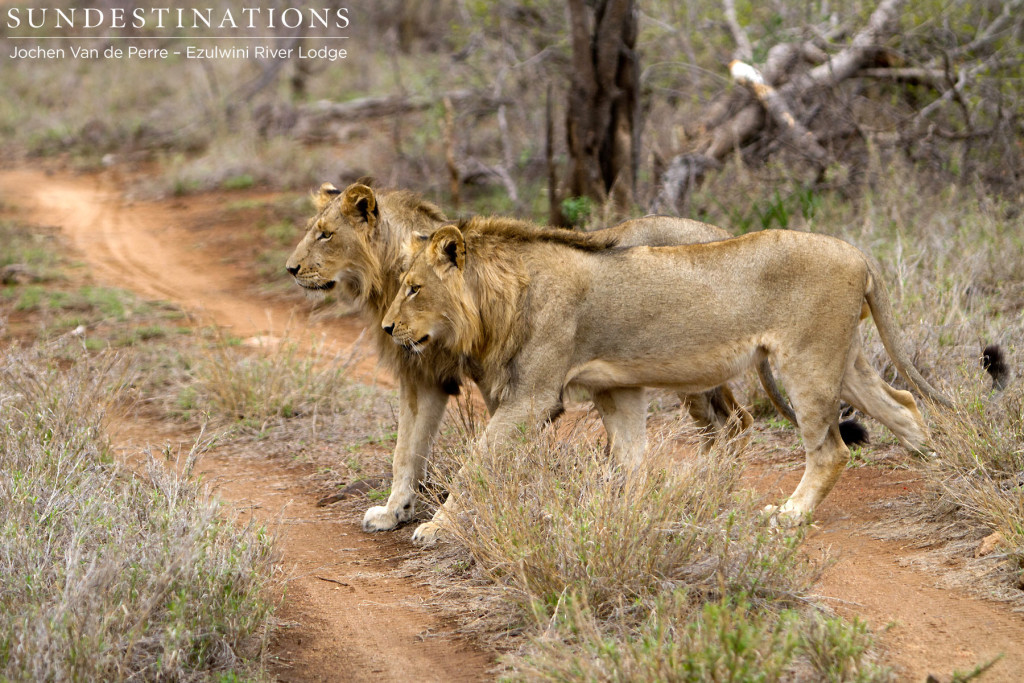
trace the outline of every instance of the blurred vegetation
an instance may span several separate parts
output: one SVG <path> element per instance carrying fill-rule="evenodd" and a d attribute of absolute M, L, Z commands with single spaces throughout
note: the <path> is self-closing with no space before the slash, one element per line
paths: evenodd
<path fill-rule="evenodd" d="M 0 104 L 0 146 L 8 158 L 57 157 L 80 167 L 159 162 L 164 178 L 152 191 L 181 194 L 205 189 L 262 186 L 305 189 L 325 179 L 344 182 L 371 173 L 387 184 L 418 188 L 445 204 L 448 192 L 441 95 L 458 91 L 477 92 L 499 102 L 457 101 L 452 145 L 466 199 L 494 208 L 494 188 L 513 199 L 504 209 L 543 218 L 546 169 L 544 141 L 546 99 L 552 90 L 555 163 L 565 168 L 563 119 L 570 58 L 565 4 L 555 0 L 519 3 L 466 0 L 386 0 L 352 7 L 347 58 L 338 62 L 234 60 L 82 60 L 17 60 L 0 74 L 6 96 Z M 1020 191 L 1024 154 L 1021 114 L 1024 16 L 1020 2 L 910 0 L 903 5 L 898 38 L 887 42 L 872 69 L 792 107 L 812 131 L 824 138 L 833 163 L 826 177 L 816 177 L 771 128 L 735 151 L 756 172 L 765 161 L 778 161 L 786 174 L 818 189 L 858 195 L 872 180 L 869 167 L 900 158 L 938 183 L 976 183 L 1012 197 Z M 729 98 L 735 89 L 726 67 L 735 47 L 719 1 L 639 0 L 643 142 L 639 157 L 637 212 L 644 212 L 666 161 L 694 145 L 709 105 Z M 778 43 L 811 41 L 834 55 L 864 26 L 876 2 L 736 2 L 738 21 L 749 37 L 756 64 Z M 294 112 L 321 100 L 345 104 L 366 96 L 435 99 L 435 106 L 373 120 L 336 121 L 309 129 L 267 124 L 268 112 Z M 783 214 L 752 216 L 752 227 L 783 224 Z M 171 35 L 159 45 L 183 47 L 188 37 Z"/>

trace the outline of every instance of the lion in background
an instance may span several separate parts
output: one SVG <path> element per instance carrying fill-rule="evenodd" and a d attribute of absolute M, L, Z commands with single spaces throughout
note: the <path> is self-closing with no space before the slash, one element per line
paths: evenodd
<path fill-rule="evenodd" d="M 317 212 L 309 222 L 305 234 L 286 263 L 287 271 L 307 290 L 324 291 L 339 287 L 354 300 L 370 323 L 380 360 L 399 381 L 399 413 L 391 492 L 385 505 L 371 507 L 364 516 L 363 527 L 367 532 L 391 529 L 415 516 L 416 497 L 432 441 L 437 434 L 449 396 L 458 393 L 460 384 L 467 376 L 479 385 L 490 413 L 495 410 L 500 394 L 492 384 L 494 379 L 476 359 L 436 344 L 416 351 L 393 344 L 379 325 L 398 290 L 408 257 L 407 244 L 414 234 L 429 235 L 449 223 L 438 207 L 407 191 L 376 192 L 364 182 L 356 182 L 343 191 L 326 182 L 313 197 Z M 612 456 L 628 461 L 642 453 L 646 445 L 646 395 L 641 387 L 626 387 L 594 391 L 594 401 L 608 433 Z M 726 239 L 730 235 L 720 228 L 687 219 L 648 217 L 592 233 L 595 239 L 613 239 L 620 245 L 669 245 Z M 753 422 L 725 384 L 701 393 L 682 396 L 693 419 L 709 433 L 739 433 Z M 776 407 L 795 424 L 795 418 L 773 382 L 767 363 L 758 366 L 762 382 Z"/>
<path fill-rule="evenodd" d="M 855 247 L 834 237 L 784 230 L 759 232 L 727 240 L 683 246 L 622 248 L 613 233 L 584 235 L 558 230 L 545 230 L 511 219 L 475 219 L 437 229 L 420 247 L 381 325 L 399 347 L 417 355 L 436 354 L 439 347 L 472 362 L 497 405 L 482 437 L 483 448 L 502 444 L 523 424 L 536 424 L 560 412 L 565 389 L 574 385 L 598 392 L 659 387 L 694 394 L 720 385 L 771 357 L 792 401 L 807 454 L 801 483 L 777 512 L 788 521 L 804 520 L 833 487 L 850 456 L 837 424 L 840 398 L 885 424 L 908 449 L 926 451 L 929 433 L 911 393 L 891 388 L 872 368 L 864 354 L 857 328 L 866 308 L 871 313 L 884 346 L 901 376 L 931 401 L 950 405 L 921 375 L 899 343 L 886 289 L 875 266 Z M 414 541 L 428 544 L 436 538 L 450 501 L 414 533 Z"/>

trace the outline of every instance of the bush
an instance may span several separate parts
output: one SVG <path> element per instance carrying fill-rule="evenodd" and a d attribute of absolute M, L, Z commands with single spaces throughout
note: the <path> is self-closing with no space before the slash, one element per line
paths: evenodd
<path fill-rule="evenodd" d="M 124 387 L 125 375 L 114 361 L 81 362 L 64 371 L 37 353 L 23 351 L 0 360 L 0 496 L 0 584 L 4 588 L 0 612 L 0 679 L 61 680 L 189 679 L 216 672 L 259 673 L 253 660 L 262 653 L 271 606 L 266 597 L 273 557 L 272 543 L 265 530 L 254 526 L 239 527 L 189 474 L 202 446 L 197 445 L 185 460 L 180 474 L 151 457 L 143 477 L 113 461 L 103 429 L 103 408 Z"/>
<path fill-rule="evenodd" d="M 816 569 L 797 552 L 803 531 L 783 532 L 766 526 L 759 500 L 738 488 L 741 466 L 731 446 L 677 460 L 669 457 L 668 437 L 662 438 L 644 463 L 632 471 L 621 471 L 584 434 L 547 431 L 537 439 L 521 440 L 509 448 L 479 452 L 463 447 L 451 449 L 453 471 L 443 476 L 460 509 L 448 529 L 479 570 L 506 599 L 516 603 L 530 643 L 524 654 L 509 657 L 510 678 L 523 680 L 692 681 L 779 681 L 803 672 L 815 680 L 888 680 L 889 671 L 874 664 L 871 636 L 862 625 L 799 609 Z M 460 572 L 468 562 L 453 565 Z"/>

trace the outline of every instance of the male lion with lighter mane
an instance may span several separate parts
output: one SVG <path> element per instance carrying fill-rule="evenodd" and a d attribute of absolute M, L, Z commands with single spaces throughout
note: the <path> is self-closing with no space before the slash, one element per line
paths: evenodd
<path fill-rule="evenodd" d="M 363 528 L 368 531 L 388 530 L 414 517 L 417 491 L 423 476 L 431 442 L 438 430 L 449 395 L 456 394 L 463 379 L 468 376 L 480 386 L 489 411 L 495 410 L 498 395 L 476 361 L 460 352 L 440 346 L 414 350 L 394 345 L 379 325 L 399 288 L 407 257 L 406 244 L 415 232 L 428 235 L 449 223 L 438 207 L 407 191 L 377 192 L 364 182 L 356 182 L 343 191 L 326 182 L 313 197 L 317 212 L 308 224 L 306 232 L 285 265 L 298 284 L 310 291 L 326 291 L 340 286 L 357 303 L 375 331 L 379 358 L 399 379 L 399 415 L 391 493 L 385 505 L 371 507 L 364 516 Z M 647 402 L 642 388 L 625 387 L 594 391 L 594 400 L 609 435 L 609 448 L 613 457 L 628 461 L 643 452 L 647 439 L 643 421 Z M 725 239 L 730 235 L 720 228 L 687 219 L 648 216 L 592 233 L 599 239 L 613 239 L 620 245 L 671 245 Z M 718 431 L 731 435 L 750 425 L 750 416 L 736 401 L 727 386 L 709 387 L 710 391 L 684 397 L 692 417 L 711 434 Z M 781 397 L 765 362 L 758 370 L 770 398 L 784 415 L 795 420 Z"/>
<path fill-rule="evenodd" d="M 858 331 L 859 321 L 870 311 L 885 348 L 900 374 L 929 400 L 950 405 L 917 371 L 899 342 L 885 286 L 875 266 L 856 247 L 833 237 L 786 230 L 765 231 L 721 241 L 683 246 L 621 248 L 613 234 L 592 236 L 542 229 L 512 219 L 477 219 L 440 228 L 422 242 L 381 325 L 398 346 L 416 354 L 433 354 L 440 348 L 475 363 L 497 403 L 482 439 L 484 448 L 503 442 L 522 424 L 535 424 L 561 411 L 564 390 L 573 385 L 600 392 L 655 386 L 693 394 L 721 385 L 765 358 L 771 358 L 793 404 L 806 452 L 805 472 L 795 491 L 776 513 L 787 523 L 805 520 L 835 484 L 849 457 L 837 423 L 840 398 L 883 423 L 910 449 L 925 450 L 930 435 L 911 393 L 894 389 L 881 379 L 864 356 Z M 450 501 L 414 532 L 414 540 L 427 544 L 436 538 Z"/>

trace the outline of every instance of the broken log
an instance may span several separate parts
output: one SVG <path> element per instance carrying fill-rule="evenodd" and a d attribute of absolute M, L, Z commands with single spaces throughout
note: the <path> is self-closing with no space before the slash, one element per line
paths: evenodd
<path fill-rule="evenodd" d="M 727 98 L 728 106 L 715 106 L 705 128 L 706 134 L 696 151 L 681 154 L 670 161 L 660 181 L 657 194 L 650 208 L 652 212 L 677 212 L 687 189 L 698 182 L 703 172 L 718 165 L 733 150 L 762 131 L 768 120 L 779 121 L 813 163 L 821 168 L 828 160 L 820 144 L 792 113 L 792 105 L 818 90 L 834 87 L 869 65 L 886 40 L 898 31 L 900 13 L 906 0 L 882 0 L 870 17 L 867 25 L 855 35 L 847 47 L 805 72 L 795 73 L 789 71 L 801 57 L 812 62 L 822 60 L 821 48 L 811 42 L 795 48 L 780 48 L 773 56 L 770 50 L 759 94 L 745 84 L 747 103 L 739 105 Z M 744 68 L 740 75 L 750 76 Z"/>
<path fill-rule="evenodd" d="M 451 92 L 427 96 L 409 96 L 395 95 L 358 98 L 347 102 L 337 102 L 325 100 L 296 106 L 284 103 L 265 104 L 255 108 L 253 115 L 257 129 L 262 136 L 285 135 L 309 142 L 329 140 L 336 137 L 336 125 L 407 114 L 430 109 L 448 100 L 454 108 L 470 106 L 491 109 L 503 102 L 489 94 L 471 90 L 456 90 Z"/>

